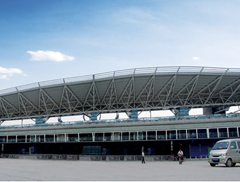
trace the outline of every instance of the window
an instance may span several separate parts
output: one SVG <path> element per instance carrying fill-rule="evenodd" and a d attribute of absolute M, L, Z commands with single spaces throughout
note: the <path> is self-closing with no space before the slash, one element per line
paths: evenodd
<path fill-rule="evenodd" d="M 196 138 L 196 130 L 187 130 L 187 134 L 189 139 L 191 139 Z"/>
<path fill-rule="evenodd" d="M 237 137 L 237 128 L 228 128 L 229 132 L 229 137 Z"/>
<path fill-rule="evenodd" d="M 218 129 L 209 129 L 209 138 L 217 138 L 218 137 L 217 130 Z"/>
<path fill-rule="evenodd" d="M 47 135 L 45 136 L 46 138 L 46 142 L 54 142 L 54 135 Z"/>
<path fill-rule="evenodd" d="M 220 128 L 219 131 L 219 137 L 228 137 L 227 132 L 227 128 Z"/>
<path fill-rule="evenodd" d="M 238 147 L 240 150 L 240 141 L 236 143 L 238 143 Z"/>
<path fill-rule="evenodd" d="M 114 141 L 120 141 L 121 139 L 121 133 L 119 132 L 114 132 Z"/>
<path fill-rule="evenodd" d="M 230 147 L 230 149 L 236 149 L 237 147 L 236 148 L 236 143 L 235 142 L 231 142 Z"/>
<path fill-rule="evenodd" d="M 157 138 L 158 140 L 162 139 L 166 139 L 166 131 L 157 131 Z"/>
<path fill-rule="evenodd" d="M 137 132 L 130 132 L 130 140 L 137 140 Z"/>
<path fill-rule="evenodd" d="M 72 142 L 77 142 L 78 140 L 78 134 L 67 134 L 67 141 Z"/>
<path fill-rule="evenodd" d="M 179 130 L 177 131 L 178 139 L 186 139 L 186 130 Z"/>
<path fill-rule="evenodd" d="M 207 138 L 207 133 L 206 129 L 198 129 L 198 138 Z"/>
<path fill-rule="evenodd" d="M 103 141 L 103 133 L 95 133 L 95 141 Z"/>
<path fill-rule="evenodd" d="M 176 131 L 174 130 L 170 131 L 167 131 L 167 139 L 176 139 Z"/>
<path fill-rule="evenodd" d="M 154 131 L 148 131 L 147 134 L 147 140 L 156 140 L 156 132 Z"/>
<path fill-rule="evenodd" d="M 129 132 L 123 132 L 122 135 L 122 140 L 129 140 Z"/>

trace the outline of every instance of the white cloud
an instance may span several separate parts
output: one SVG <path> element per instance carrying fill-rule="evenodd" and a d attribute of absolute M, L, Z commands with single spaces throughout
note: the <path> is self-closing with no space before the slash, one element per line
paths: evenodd
<path fill-rule="evenodd" d="M 74 60 L 75 58 L 71 56 L 65 55 L 59 52 L 47 51 L 40 51 L 40 50 L 36 52 L 31 51 L 27 51 L 27 54 L 28 52 L 31 56 L 31 59 L 29 60 L 36 61 L 53 61 L 57 62 L 70 61 Z"/>
<path fill-rule="evenodd" d="M 23 73 L 20 69 L 16 68 L 6 68 L 0 67 L 0 79 L 7 79 L 13 75 L 16 74 L 23 74 Z"/>
<path fill-rule="evenodd" d="M 194 57 L 191 59 L 195 60 L 199 60 L 201 58 L 197 57 Z"/>

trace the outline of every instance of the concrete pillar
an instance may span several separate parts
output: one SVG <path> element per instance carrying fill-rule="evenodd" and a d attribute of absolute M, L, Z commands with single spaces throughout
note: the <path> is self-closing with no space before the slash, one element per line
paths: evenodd
<path fill-rule="evenodd" d="M 184 116 L 189 116 L 189 108 L 187 107 L 178 107 L 180 108 L 176 108 L 175 111 L 175 116 L 180 119 L 184 119 Z"/>
<path fill-rule="evenodd" d="M 90 115 L 91 113 L 90 118 L 92 121 L 96 121 L 97 119 L 97 114 L 98 116 L 97 112 L 91 112 Z"/>
<path fill-rule="evenodd" d="M 136 120 L 138 119 L 138 110 L 131 110 L 128 115 L 129 118 Z"/>
<path fill-rule="evenodd" d="M 213 110 L 210 106 L 210 108 L 203 108 L 203 115 L 212 115 L 213 114 Z"/>

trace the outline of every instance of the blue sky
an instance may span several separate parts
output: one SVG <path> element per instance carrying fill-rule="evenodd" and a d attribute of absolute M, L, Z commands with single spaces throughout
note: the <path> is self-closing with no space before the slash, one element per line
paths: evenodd
<path fill-rule="evenodd" d="M 166 66 L 204 66 L 219 67 L 240 68 L 240 0 L 193 0 L 77 0 L 0 0 L 0 90 L 22 85 L 43 81 L 85 75 L 132 68 Z"/>

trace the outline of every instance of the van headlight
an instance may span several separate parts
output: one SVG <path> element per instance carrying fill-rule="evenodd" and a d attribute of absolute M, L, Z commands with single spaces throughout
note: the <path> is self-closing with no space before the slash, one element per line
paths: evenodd
<path fill-rule="evenodd" d="M 223 157 L 227 156 L 227 153 L 223 153 L 222 155 L 221 153 L 221 157 Z"/>

